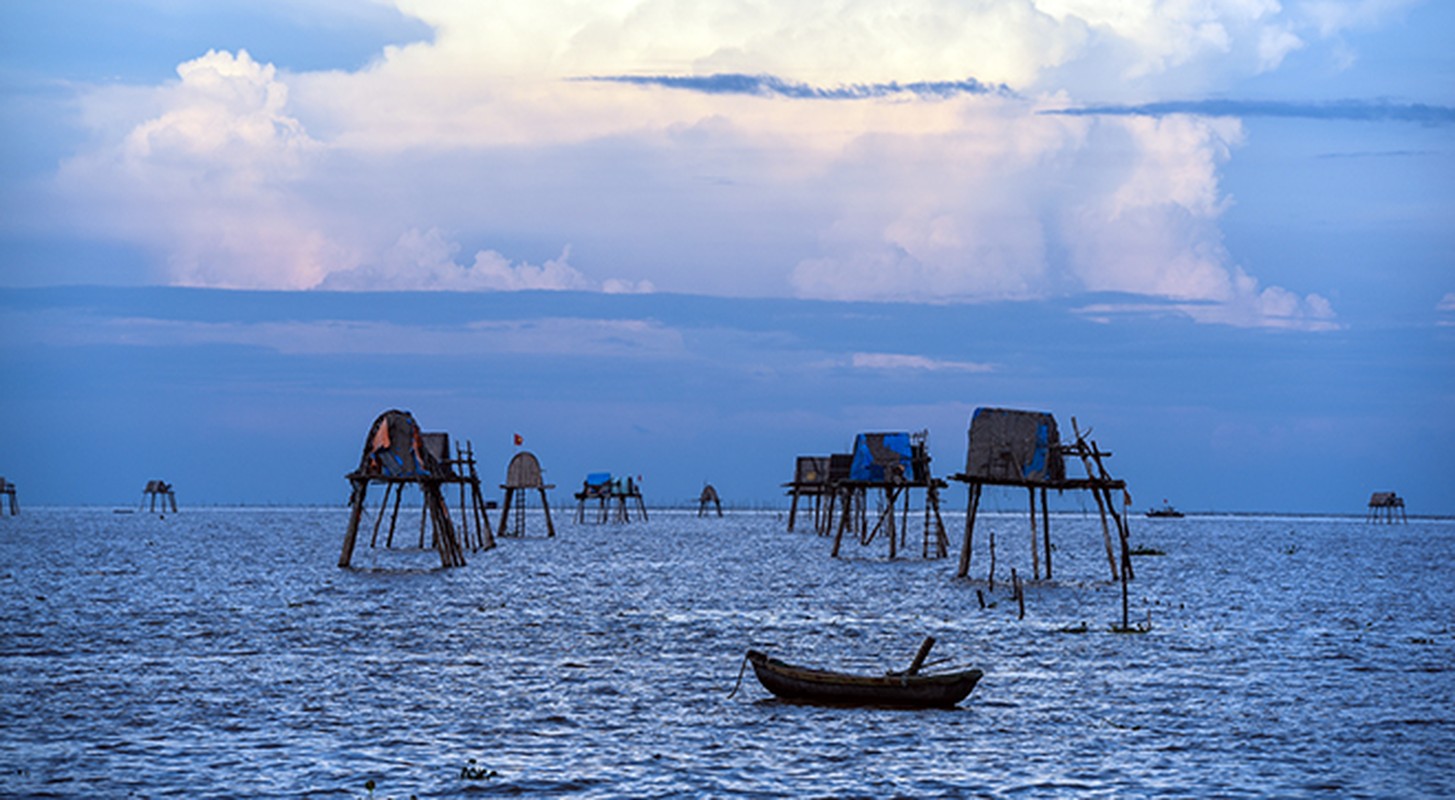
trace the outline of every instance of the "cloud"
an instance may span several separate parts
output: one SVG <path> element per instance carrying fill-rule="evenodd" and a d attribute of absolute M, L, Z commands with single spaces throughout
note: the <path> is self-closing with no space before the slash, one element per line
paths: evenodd
<path fill-rule="evenodd" d="M 608 293 L 639 293 L 653 291 L 650 282 L 635 282 L 613 279 L 599 285 L 569 264 L 569 246 L 557 258 L 538 265 L 514 263 L 496 251 L 478 251 L 470 265 L 457 263 L 454 258 L 460 245 L 446 240 L 439 229 L 425 231 L 410 229 L 375 263 L 335 272 L 326 277 L 316 288 L 331 290 L 374 291 L 403 290 L 454 291 L 513 291 L 536 290 L 575 291 L 604 291 Z"/>
<path fill-rule="evenodd" d="M 433 28 L 431 39 L 388 48 L 362 70 L 287 73 L 238 53 L 211 51 L 179 66 L 177 80 L 157 87 L 96 87 L 82 99 L 93 141 L 61 168 L 56 193 L 78 232 L 136 243 L 156 255 L 161 280 L 173 284 L 249 288 L 662 291 L 930 302 L 978 302 L 1108 290 L 1228 306 L 1274 325 L 1296 296 L 1295 312 L 1317 319 L 1328 307 L 1277 286 L 1244 291 L 1241 268 L 1221 244 L 1219 170 L 1242 139 L 1237 122 L 1204 114 L 1062 114 L 1093 90 L 1111 87 L 1131 108 L 1221 89 L 1237 79 L 1273 69 L 1293 50 L 1399 11 L 1394 5 L 1363 4 L 1358 15 L 1340 15 L 1264 0 L 1136 7 L 1092 0 L 1042 0 L 970 5 L 945 0 L 721 6 L 651 0 L 587 7 L 505 1 L 485 10 L 462 0 L 398 0 L 399 9 Z M 455 241 L 478 243 L 464 260 Z M 543 263 L 520 254 L 561 252 Z"/>
<path fill-rule="evenodd" d="M 850 365 L 855 369 L 898 370 L 944 371 L 976 373 L 986 373 L 995 371 L 994 364 L 936 359 L 919 355 L 884 353 L 874 353 L 858 352 L 850 355 Z"/>
<path fill-rule="evenodd" d="M 36 312 L 11 316 L 13 322 L 31 332 L 34 343 L 55 346 L 183 347 L 221 344 L 264 348 L 285 355 L 499 356 L 504 355 L 625 358 L 658 360 L 684 358 L 686 350 L 682 333 L 652 320 L 551 317 L 508 321 L 484 320 L 443 326 L 352 320 L 213 322 L 135 317 L 79 316 L 57 312 Z"/>
<path fill-rule="evenodd" d="M 1416 103 L 1397 103 L 1383 100 L 1369 101 L 1350 99 L 1316 103 L 1223 99 L 1163 101 L 1133 105 L 1094 105 L 1048 110 L 1042 113 L 1093 116 L 1162 116 L 1192 114 L 1205 116 L 1302 118 L 1307 119 L 1421 123 L 1427 125 L 1446 125 L 1455 123 L 1455 107 Z"/>

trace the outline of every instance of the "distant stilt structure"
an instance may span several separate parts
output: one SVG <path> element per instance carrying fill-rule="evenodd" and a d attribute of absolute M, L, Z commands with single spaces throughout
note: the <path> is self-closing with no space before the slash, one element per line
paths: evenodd
<path fill-rule="evenodd" d="M 858 535 L 860 544 L 867 546 L 882 532 L 888 543 L 888 557 L 893 560 L 907 543 L 911 489 L 925 489 L 922 558 L 944 558 L 948 553 L 948 540 L 939 509 L 939 490 L 949 485 L 931 475 L 926 430 L 912 435 L 904 432 L 859 434 L 856 438 L 848 478 L 832 482 L 835 497 L 842 503 L 831 552 L 832 557 L 839 557 L 844 534 L 852 530 Z M 875 491 L 883 492 L 883 500 L 874 526 L 868 525 L 867 502 L 869 494 Z"/>
<path fill-rule="evenodd" d="M 975 522 L 984 486 L 1024 487 L 1028 491 L 1030 547 L 1033 579 L 1041 579 L 1040 554 L 1044 548 L 1046 579 L 1053 578 L 1047 493 L 1049 489 L 1091 491 L 1100 513 L 1104 544 L 1112 578 L 1122 583 L 1123 627 L 1128 627 L 1127 582 L 1134 577 L 1129 556 L 1128 516 L 1118 512 L 1114 491 L 1121 492 L 1123 507 L 1131 505 L 1124 481 L 1110 477 L 1102 459 L 1112 456 L 1082 434 L 1073 417 L 1074 444 L 1061 444 L 1055 418 L 1049 413 L 995 408 L 979 408 L 972 414 L 965 472 L 950 476 L 950 480 L 966 483 L 969 492 L 966 519 L 957 577 L 966 578 L 969 572 Z M 1075 479 L 1066 477 L 1065 457 L 1077 457 L 1085 469 L 1086 477 Z M 1120 557 L 1114 552 L 1109 521 L 1115 525 L 1120 546 Z M 1039 531 L 1037 516 L 1038 495 L 1040 504 Z"/>
<path fill-rule="evenodd" d="M 1393 492 L 1374 492 L 1369 500 L 1368 507 L 1367 521 L 1393 523 L 1397 521 L 1407 523 L 1404 499 Z"/>
<path fill-rule="evenodd" d="M 143 490 L 141 503 L 139 509 L 145 505 L 150 512 L 156 512 L 159 499 L 161 503 L 161 510 L 164 514 L 170 505 L 170 510 L 175 514 L 178 510 L 174 491 L 172 485 L 160 480 L 149 480 Z"/>
<path fill-rule="evenodd" d="M 534 489 L 538 491 L 544 515 L 548 538 L 554 537 L 555 533 L 546 491 L 556 487 L 543 481 L 543 472 L 537 458 L 527 450 L 516 454 L 508 464 L 505 483 L 500 485 L 505 492 L 499 530 L 499 536 L 524 537 L 526 525 L 526 497 L 525 490 Z M 506 529 L 508 519 L 514 522 L 510 531 Z M 512 509 L 516 512 L 512 518 Z"/>
<path fill-rule="evenodd" d="M 426 525 L 431 529 L 430 545 L 439 552 L 442 567 L 465 566 L 464 547 L 481 550 L 495 547 L 494 536 L 480 487 L 475 461 L 469 443 L 451 459 L 448 433 L 422 433 L 409 411 L 389 410 L 380 415 L 369 430 L 359 468 L 345 476 L 351 482 L 350 517 L 338 566 L 350 567 L 369 485 L 384 484 L 385 490 L 369 546 L 375 546 L 391 493 L 395 494 L 385 546 L 392 547 L 402 494 L 406 485 L 419 485 L 424 499 L 420 525 L 420 544 L 423 548 Z M 459 485 L 463 543 L 457 534 L 444 496 L 445 485 Z"/>
<path fill-rule="evenodd" d="M 597 507 L 593 522 L 602 523 L 609 521 L 625 523 L 631 521 L 631 509 L 634 504 L 643 521 L 647 521 L 647 513 L 639 486 L 631 477 L 613 478 L 609 472 L 589 473 L 583 484 L 582 490 L 574 494 L 577 501 L 576 523 L 587 522 L 586 506 L 595 501 Z"/>
<path fill-rule="evenodd" d="M 0 502 L 4 502 L 8 498 L 8 508 L 11 516 L 15 516 L 19 514 L 19 509 L 16 486 L 13 482 L 8 482 L 4 477 L 0 477 Z"/>
<path fill-rule="evenodd" d="M 709 504 L 715 508 L 717 517 L 723 517 L 722 507 L 719 496 L 715 488 L 710 484 L 706 484 L 699 496 L 699 507 L 697 516 L 700 517 L 706 516 Z"/>

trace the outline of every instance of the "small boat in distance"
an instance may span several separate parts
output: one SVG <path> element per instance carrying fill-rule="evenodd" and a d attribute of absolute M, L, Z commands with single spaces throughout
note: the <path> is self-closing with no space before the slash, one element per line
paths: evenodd
<path fill-rule="evenodd" d="M 903 672 L 891 672 L 881 676 L 856 675 L 788 664 L 756 650 L 747 650 L 746 658 L 752 665 L 759 682 L 774 695 L 786 701 L 835 706 L 868 706 L 902 708 L 951 708 L 969 695 L 983 675 L 980 669 L 972 669 L 920 675 L 918 669 L 934 640 L 928 637 L 910 669 Z"/>
<path fill-rule="evenodd" d="M 1175 508 L 1164 499 L 1162 507 L 1150 509 L 1146 512 L 1146 516 L 1150 518 L 1180 518 L 1185 517 L 1183 513 Z"/>

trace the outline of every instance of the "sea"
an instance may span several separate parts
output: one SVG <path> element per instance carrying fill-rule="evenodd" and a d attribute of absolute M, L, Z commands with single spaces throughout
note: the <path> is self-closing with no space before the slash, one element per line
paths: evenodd
<path fill-rule="evenodd" d="M 30 508 L 0 519 L 0 797 L 79 798 L 869 797 L 1211 797 L 1430 798 L 1455 796 L 1455 519 L 1377 525 L 1358 516 L 1205 514 L 1176 519 L 1131 518 L 1133 576 L 1123 604 L 1095 510 L 1052 515 L 1052 578 L 1033 565 L 1025 513 L 980 514 L 968 578 L 955 578 L 964 514 L 948 510 L 949 558 L 927 558 L 916 512 L 892 561 L 885 536 L 846 536 L 839 559 L 802 518 L 790 533 L 785 510 L 759 509 L 699 517 L 694 509 L 651 509 L 648 520 L 576 523 L 571 508 L 556 509 L 554 538 L 538 517 L 490 550 L 466 551 L 467 566 L 443 570 L 434 550 L 418 547 L 418 509 L 403 509 L 393 548 L 370 547 L 373 518 L 366 516 L 351 569 L 337 566 L 348 517 L 344 508 L 185 508 L 164 514 L 113 508 Z M 749 647 L 795 663 L 873 674 L 906 667 L 925 636 L 935 637 L 929 670 L 977 667 L 985 673 L 977 689 L 955 709 L 917 710 L 799 706 L 774 699 L 743 665 Z M 996 537 L 995 574 L 987 552 Z"/>

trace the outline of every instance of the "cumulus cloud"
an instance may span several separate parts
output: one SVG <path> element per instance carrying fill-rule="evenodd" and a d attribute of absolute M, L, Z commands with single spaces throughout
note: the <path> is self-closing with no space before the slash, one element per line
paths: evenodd
<path fill-rule="evenodd" d="M 437 228 L 424 231 L 410 229 L 374 263 L 332 273 L 319 284 L 321 289 L 358 291 L 419 290 L 446 291 L 501 291 L 550 290 L 605 291 L 609 293 L 651 292 L 653 287 L 649 282 L 632 282 L 615 278 L 599 285 L 569 264 L 570 249 L 564 249 L 559 257 L 540 264 L 514 263 L 496 251 L 478 251 L 470 264 L 458 263 L 455 258 L 461 246 L 446 239 Z"/>
<path fill-rule="evenodd" d="M 979 301 L 1107 290 L 1188 301 L 1188 308 L 1222 307 L 1242 325 L 1327 320 L 1328 302 L 1257 284 L 1222 246 L 1217 220 L 1227 204 L 1217 173 L 1242 138 L 1237 121 L 1190 114 L 1078 117 L 1040 113 L 1090 99 L 1134 105 L 1220 90 L 1238 78 L 1273 70 L 1296 49 L 1399 10 L 1400 3 L 1365 2 L 1339 13 L 1318 3 L 1253 0 L 1134 5 L 1106 0 L 1026 0 L 973 4 L 940 0 L 729 5 L 648 0 L 594 6 L 510 1 L 482 8 L 464 0 L 395 0 L 398 8 L 434 28 L 432 39 L 389 48 L 359 71 L 286 73 L 239 53 L 211 51 L 179 66 L 177 80 L 158 87 L 101 87 L 84 99 L 95 142 L 64 165 L 57 186 L 84 228 L 140 244 L 157 254 L 164 280 L 178 284 L 258 288 L 675 291 L 938 302 Z M 523 240 L 562 254 L 536 265 L 513 254 Z M 465 260 L 442 232 L 485 245 Z"/>

